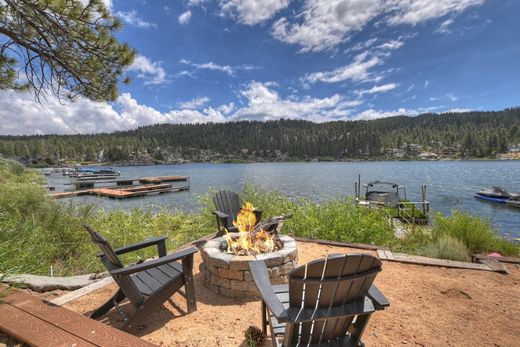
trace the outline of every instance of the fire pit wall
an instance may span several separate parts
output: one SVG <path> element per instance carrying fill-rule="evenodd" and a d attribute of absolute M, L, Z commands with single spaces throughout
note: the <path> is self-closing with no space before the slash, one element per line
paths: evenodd
<path fill-rule="evenodd" d="M 202 274 L 205 286 L 209 288 L 214 292 L 223 296 L 230 297 L 258 297 L 259 293 L 254 283 L 249 267 L 249 262 L 256 260 L 264 260 L 268 269 L 270 276 L 271 284 L 282 284 L 287 283 L 287 275 L 291 270 L 297 266 L 297 250 L 296 241 L 292 238 L 287 236 L 281 235 L 280 240 L 283 244 L 283 248 L 274 252 L 259 254 L 255 256 L 239 256 L 226 253 L 227 243 L 224 237 L 216 238 L 205 243 L 201 249 L 201 255 L 203 260 L 200 265 L 200 273 Z"/>

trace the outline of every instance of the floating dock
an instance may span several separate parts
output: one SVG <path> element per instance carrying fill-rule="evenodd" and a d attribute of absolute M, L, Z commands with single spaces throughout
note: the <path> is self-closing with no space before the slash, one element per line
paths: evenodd
<path fill-rule="evenodd" d="M 96 180 L 76 180 L 70 184 L 83 189 L 67 192 L 54 192 L 49 195 L 55 199 L 64 198 L 87 195 L 93 195 L 119 199 L 134 197 L 145 196 L 152 194 L 157 194 L 190 190 L 189 184 L 180 186 L 173 186 L 172 182 L 176 182 L 189 181 L 189 176 L 159 176 L 157 177 L 125 178 L 113 180 L 106 180 L 102 181 Z M 108 183 L 112 186 L 107 186 Z"/>
<path fill-rule="evenodd" d="M 76 186 L 76 188 L 93 188 L 96 186 L 105 185 L 103 186 L 114 184 L 118 186 L 130 186 L 136 183 L 143 184 L 159 184 L 163 183 L 172 182 L 189 181 L 189 176 L 159 176 L 155 177 L 128 178 L 109 179 L 101 180 L 87 177 L 74 179 L 70 184 Z"/>

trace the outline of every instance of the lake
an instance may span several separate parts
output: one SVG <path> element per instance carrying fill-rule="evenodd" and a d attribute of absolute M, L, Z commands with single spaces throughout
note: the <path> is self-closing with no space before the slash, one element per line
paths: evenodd
<path fill-rule="evenodd" d="M 520 237 L 520 210 L 477 200 L 472 195 L 482 187 L 500 186 L 511 192 L 520 192 L 520 161 L 412 161 L 410 162 L 341 162 L 220 164 L 193 163 L 189 164 L 123 167 L 114 167 L 121 172 L 121 176 L 134 178 L 146 176 L 177 175 L 190 175 L 191 190 L 183 192 L 165 194 L 122 200 L 118 200 L 89 196 L 71 198 L 77 201 L 89 202 L 105 208 L 113 208 L 118 206 L 128 209 L 135 207 L 154 208 L 166 207 L 171 210 L 193 211 L 199 207 L 197 197 L 208 192 L 210 188 L 240 191 L 245 182 L 250 182 L 265 190 L 277 190 L 293 197 L 311 197 L 317 201 L 354 195 L 354 184 L 359 173 L 363 183 L 376 180 L 394 182 L 406 187 L 407 199 L 419 202 L 421 195 L 420 184 L 427 184 L 427 198 L 431 204 L 431 210 L 448 214 L 453 209 L 464 210 L 490 219 L 502 235 L 510 237 Z M 54 173 L 49 178 L 49 185 L 56 186 L 57 190 L 63 190 L 69 187 L 64 185 L 69 179 L 58 173 Z"/>

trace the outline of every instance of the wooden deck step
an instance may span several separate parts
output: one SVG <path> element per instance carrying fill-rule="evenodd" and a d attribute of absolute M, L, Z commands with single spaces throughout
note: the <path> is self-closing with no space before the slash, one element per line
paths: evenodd
<path fill-rule="evenodd" d="M 123 346 L 138 347 L 136 346 L 151 347 L 156 345 L 139 338 L 59 306 L 45 302 L 37 297 L 12 288 L 7 289 L 2 284 L 4 296 L 0 305 L 0 331 L 32 346 L 89 346 L 105 346 L 110 347 Z"/>
<path fill-rule="evenodd" d="M 377 252 L 380 259 L 385 260 L 420 265 L 439 266 L 443 267 L 464 269 L 479 270 L 507 273 L 507 268 L 494 264 L 494 266 L 489 266 L 489 264 L 479 263 L 474 263 L 435 258 L 397 253 L 393 253 L 388 250 L 378 250 Z"/>

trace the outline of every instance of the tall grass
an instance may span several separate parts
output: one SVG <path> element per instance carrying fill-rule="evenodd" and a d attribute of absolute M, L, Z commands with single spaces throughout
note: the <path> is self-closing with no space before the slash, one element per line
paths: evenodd
<path fill-rule="evenodd" d="M 496 232 L 491 225 L 491 221 L 468 213 L 454 210 L 450 216 L 445 216 L 439 213 L 435 215 L 432 231 L 433 238 L 437 240 L 444 235 L 448 235 L 460 241 L 468 248 L 469 252 L 481 252 L 498 251 L 507 255 L 519 255 L 519 246 L 513 244 L 507 240 L 498 236 Z"/>
<path fill-rule="evenodd" d="M 40 174 L 11 161 L 0 160 L 0 241 L 0 273 L 20 273 L 49 274 L 51 266 L 55 275 L 68 275 L 100 271 L 104 269 L 95 255 L 100 251 L 92 243 L 82 225 L 88 223 L 98 230 L 109 240 L 114 247 L 119 247 L 140 241 L 148 237 L 164 235 L 168 236 L 168 248 L 172 249 L 211 232 L 214 227 L 209 213 L 185 214 L 172 214 L 164 210 L 157 213 L 142 209 L 127 211 L 119 209 L 109 211 L 95 210 L 93 205 L 82 205 L 74 203 L 61 203 L 47 197 L 41 185 L 45 180 Z M 156 251 L 152 248 L 147 250 L 130 254 L 122 259 L 131 262 L 150 256 Z"/>

